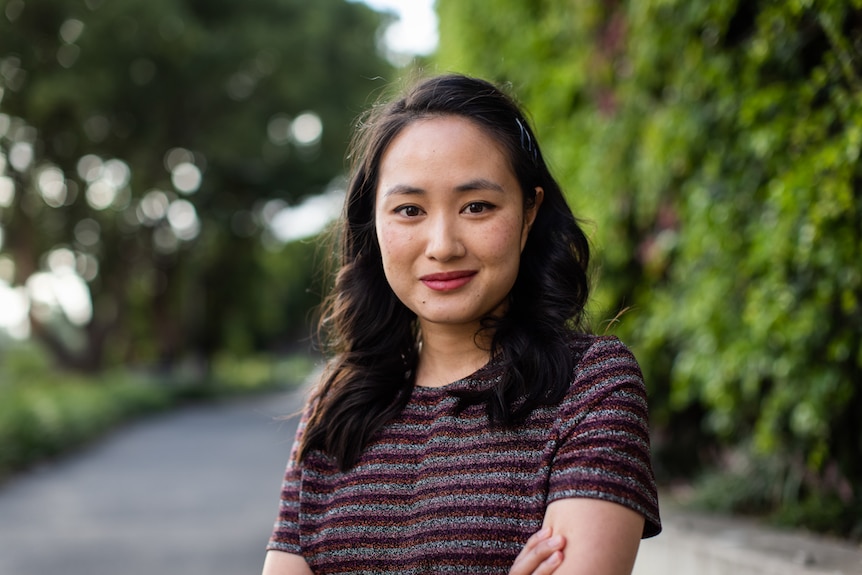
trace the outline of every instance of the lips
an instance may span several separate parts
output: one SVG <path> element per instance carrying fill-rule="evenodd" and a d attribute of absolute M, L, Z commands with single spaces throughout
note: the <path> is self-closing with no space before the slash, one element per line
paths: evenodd
<path fill-rule="evenodd" d="M 420 277 L 420 281 L 429 288 L 436 291 L 449 291 L 457 289 L 469 283 L 476 274 L 476 270 L 464 270 L 430 274 Z"/>

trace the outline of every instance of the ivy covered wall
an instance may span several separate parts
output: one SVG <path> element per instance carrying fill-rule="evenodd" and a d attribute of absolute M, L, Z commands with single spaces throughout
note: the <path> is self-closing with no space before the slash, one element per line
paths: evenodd
<path fill-rule="evenodd" d="M 596 288 L 592 311 L 596 331 L 611 330 L 631 345 L 642 364 L 651 395 L 657 470 L 668 483 L 708 471 L 697 485 L 701 498 L 725 509 L 769 514 L 785 522 L 862 538 L 862 132 L 862 0 L 713 1 L 705 0 L 437 0 L 441 39 L 434 66 L 509 83 L 531 113 L 543 148 L 576 213 L 586 219 L 596 254 Z"/>

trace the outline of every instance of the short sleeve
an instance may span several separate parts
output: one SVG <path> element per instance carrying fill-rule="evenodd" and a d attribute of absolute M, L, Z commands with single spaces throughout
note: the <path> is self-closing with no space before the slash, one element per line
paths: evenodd
<path fill-rule="evenodd" d="M 558 418 L 555 423 L 558 446 L 551 468 L 548 503 L 560 499 L 578 497 L 595 498 L 619 503 L 645 516 L 644 538 L 656 535 L 661 531 L 656 483 L 650 460 L 647 396 L 640 368 L 628 348 L 615 337 L 600 337 L 585 351 L 575 370 L 573 383 L 568 394 L 561 404 Z"/>
<path fill-rule="evenodd" d="M 299 500 L 301 480 L 301 470 L 297 458 L 298 449 L 311 413 L 311 407 L 309 403 L 304 410 L 299 422 L 282 484 L 278 517 L 275 523 L 271 537 L 267 545 L 266 550 L 275 550 L 295 554 L 301 554 L 301 549 L 299 535 Z"/>

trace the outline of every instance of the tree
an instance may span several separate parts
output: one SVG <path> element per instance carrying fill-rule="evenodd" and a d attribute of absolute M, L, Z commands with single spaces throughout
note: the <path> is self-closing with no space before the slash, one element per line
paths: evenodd
<path fill-rule="evenodd" d="M 376 36 L 386 18 L 361 4 L 337 0 L 251 0 L 243 3 L 206 0 L 129 0 L 125 2 L 51 0 L 35 3 L 10 0 L 0 21 L 0 158 L 6 158 L 0 189 L 0 224 L 9 283 L 30 288 L 32 333 L 51 348 L 62 365 L 96 370 L 107 362 L 156 360 L 169 363 L 186 353 L 208 355 L 229 344 L 245 351 L 277 338 L 304 332 L 304 310 L 315 301 L 307 292 L 312 276 L 307 266 L 292 269 L 306 287 L 279 294 L 270 262 L 283 247 L 273 239 L 267 222 L 278 209 L 325 190 L 342 171 L 344 151 L 353 119 L 391 68 L 376 49 Z M 88 297 L 66 305 L 64 314 L 39 302 L 52 299 L 51 290 L 82 290 Z"/>

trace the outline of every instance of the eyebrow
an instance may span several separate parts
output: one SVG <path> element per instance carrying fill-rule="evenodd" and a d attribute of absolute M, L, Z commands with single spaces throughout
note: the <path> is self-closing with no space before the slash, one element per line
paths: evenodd
<path fill-rule="evenodd" d="M 396 195 L 416 195 L 423 194 L 424 190 L 415 187 L 402 184 L 396 184 L 385 191 L 383 195 L 385 197 Z"/>
<path fill-rule="evenodd" d="M 457 191 L 488 190 L 500 192 L 504 192 L 504 188 L 500 184 L 484 178 L 478 178 L 455 187 Z"/>
<path fill-rule="evenodd" d="M 478 178 L 456 186 L 454 191 L 462 192 L 478 190 L 489 190 L 502 193 L 506 190 L 500 184 L 484 178 Z M 424 189 L 402 184 L 397 184 L 384 191 L 384 197 L 401 194 L 406 195 L 420 195 L 425 193 Z"/>

